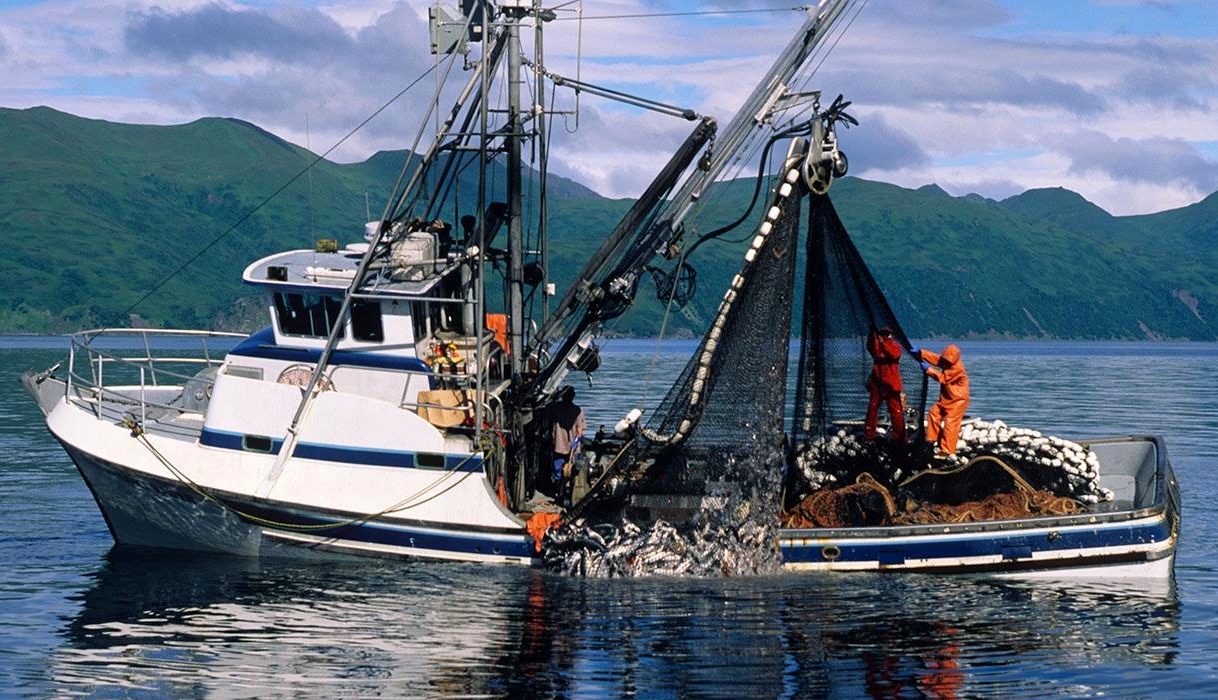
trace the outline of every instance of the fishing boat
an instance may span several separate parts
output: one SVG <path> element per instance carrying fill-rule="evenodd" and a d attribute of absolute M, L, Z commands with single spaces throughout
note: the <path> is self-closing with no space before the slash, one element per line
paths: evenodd
<path fill-rule="evenodd" d="M 825 0 L 805 11 L 796 32 L 726 126 L 694 111 L 558 75 L 544 62 L 542 34 L 557 13 L 534 0 L 499 0 L 431 10 L 431 41 L 441 79 L 466 70 L 447 112 L 434 101 L 415 142 L 438 123 L 422 155 L 408 159 L 379 219 L 352 228 L 355 242 L 319 241 L 312 247 L 267 255 L 246 267 L 242 280 L 263 295 L 270 325 L 252 335 L 120 328 L 74 334 L 66 363 L 22 378 L 46 416 L 47 427 L 77 466 L 118 544 L 271 557 L 373 556 L 540 565 L 544 534 L 558 521 L 575 522 L 590 512 L 686 495 L 704 506 L 707 483 L 731 489 L 730 466 L 788 440 L 782 415 L 790 334 L 771 331 L 792 325 L 795 226 L 785 222 L 807 194 L 825 200 L 829 185 L 847 170 L 834 127 L 853 122 L 840 98 L 823 108 L 819 93 L 802 88 L 862 4 L 848 0 Z M 905 528 L 783 529 L 778 536 L 787 568 L 973 571 L 1148 565 L 1153 576 L 1170 569 L 1179 523 L 1175 482 L 1161 440 L 1132 438 L 1091 442 L 1116 501 L 1071 517 Z M 703 342 L 669 395 L 647 420 L 629 406 L 615 431 L 586 438 L 570 502 L 537 494 L 552 456 L 544 423 L 571 372 L 594 372 L 599 365 L 597 337 L 634 303 L 648 273 L 670 309 L 686 302 L 696 287 L 691 252 L 746 220 L 753 206 L 731 226 L 702 232 L 699 214 L 724 178 L 759 154 L 763 166 L 754 191 L 768 196 L 747 251 Z M 547 114 L 561 110 L 544 102 L 556 87 L 613 100 L 693 123 L 685 141 L 560 294 L 548 271 L 546 186 Z M 526 144 L 542 155 L 531 171 L 523 160 Z M 459 196 L 474 170 L 473 205 Z M 529 207 L 537 220 L 526 222 L 525 191 L 539 193 Z M 526 78 L 535 83 L 530 104 L 521 95 Z M 532 32 L 530 56 L 521 35 Z"/>
<path fill-rule="evenodd" d="M 1161 437 L 1144 436 L 1097 439 L 1086 443 L 1099 457 L 1103 484 L 1113 492 L 1113 500 L 1077 514 L 976 522 L 876 527 L 783 529 L 780 535 L 784 567 L 795 570 L 849 571 L 912 571 L 928 573 L 968 573 L 1029 576 L 1097 576 L 1107 578 L 1167 578 L 1171 574 L 1179 531 L 1179 490 Z"/>

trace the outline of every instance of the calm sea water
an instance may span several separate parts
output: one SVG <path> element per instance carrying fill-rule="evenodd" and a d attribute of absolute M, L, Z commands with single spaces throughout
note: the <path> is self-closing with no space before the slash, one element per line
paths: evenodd
<path fill-rule="evenodd" d="M 1183 489 L 1184 527 L 1174 580 L 1157 585 L 1104 582 L 1003 583 L 980 579 L 891 574 L 783 575 L 751 579 L 574 580 L 534 571 L 468 565 L 373 562 L 322 566 L 210 556 L 135 553 L 116 550 L 87 489 L 17 384 L 22 369 L 47 366 L 64 354 L 57 339 L 0 339 L 0 695 L 287 697 L 308 696 L 756 697 L 1215 696 L 1218 691 L 1218 578 L 1214 566 L 1218 526 L 1218 344 L 963 343 L 974 393 L 973 413 L 1072 437 L 1148 432 L 1164 435 Z M 580 392 L 593 424 L 614 422 L 631 406 L 664 393 L 691 345 L 625 341 L 609 344 L 597 387 Z"/>

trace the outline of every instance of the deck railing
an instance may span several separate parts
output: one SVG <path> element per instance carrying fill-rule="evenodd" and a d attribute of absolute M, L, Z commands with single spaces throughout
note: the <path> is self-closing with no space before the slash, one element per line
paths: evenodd
<path fill-rule="evenodd" d="M 100 329 L 79 332 L 71 336 L 66 385 L 67 399 L 94 412 L 98 419 L 104 419 L 103 404 L 125 411 L 145 425 L 149 408 L 185 413 L 192 410 L 183 403 L 172 403 L 188 385 L 209 393 L 215 378 L 200 375 L 200 370 L 221 365 L 229 348 L 247 335 L 213 331 L 142 329 Z M 458 411 L 473 416 L 479 407 L 477 401 L 466 398 L 455 405 L 431 404 L 410 396 L 415 376 L 448 388 L 476 394 L 477 376 L 467 372 L 442 372 L 398 369 L 391 372 L 409 375 L 398 401 L 399 407 L 417 412 L 422 408 Z M 488 391 L 480 404 L 485 418 L 502 417 L 502 399 Z M 141 354 L 129 354 L 132 349 Z"/>
<path fill-rule="evenodd" d="M 66 391 L 67 399 L 78 404 L 89 404 L 99 419 L 103 418 L 103 406 L 105 402 L 138 410 L 141 424 L 146 421 L 148 408 L 186 411 L 182 405 L 173 405 L 164 399 L 165 389 L 183 387 L 193 381 L 206 390 L 214 381 L 198 375 L 200 370 L 221 365 L 228 347 L 247 336 L 243 334 L 211 331 L 142 329 L 98 329 L 75 333 L 70 338 Z M 127 354 L 131 350 L 142 351 L 142 354 Z"/>

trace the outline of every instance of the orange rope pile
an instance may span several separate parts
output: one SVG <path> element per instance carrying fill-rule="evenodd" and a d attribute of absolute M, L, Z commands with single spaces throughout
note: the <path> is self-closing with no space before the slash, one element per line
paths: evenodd
<path fill-rule="evenodd" d="M 1055 516 L 1075 514 L 1084 511 L 1084 506 L 1073 499 L 1058 496 L 1048 491 L 1021 491 L 994 494 L 983 500 L 967 502 L 957 505 L 921 503 L 911 510 L 897 514 L 891 521 L 896 525 L 956 523 L 1014 519 L 1037 516 Z"/>
<path fill-rule="evenodd" d="M 872 492 L 880 494 L 886 511 L 883 525 L 941 524 L 1014 519 L 1026 517 L 1070 515 L 1084 511 L 1086 507 L 1071 498 L 1057 496 L 1049 491 L 1039 491 L 1021 487 L 1013 492 L 994 494 L 984 499 L 955 505 L 908 502 L 905 510 L 900 512 L 891 493 L 868 473 L 859 476 L 855 484 L 836 489 L 821 489 L 810 494 L 791 510 L 780 514 L 780 525 L 785 528 L 833 528 L 856 527 L 862 524 L 851 521 L 852 503 Z"/>
<path fill-rule="evenodd" d="M 897 510 L 895 502 L 888 490 L 868 473 L 862 473 L 858 477 L 855 484 L 836 489 L 821 489 L 810 494 L 791 510 L 780 514 L 780 525 L 785 528 L 827 528 L 848 527 L 853 525 L 849 521 L 849 512 L 851 503 L 872 492 L 879 494 L 883 501 L 889 519 Z"/>

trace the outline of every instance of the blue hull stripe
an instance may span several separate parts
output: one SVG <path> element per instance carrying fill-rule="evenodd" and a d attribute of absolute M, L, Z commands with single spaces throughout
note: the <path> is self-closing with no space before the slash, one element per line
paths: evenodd
<path fill-rule="evenodd" d="M 409 451 L 394 451 L 347 446 L 341 446 L 304 442 L 299 442 L 293 455 L 298 458 L 363 465 L 414 468 L 439 470 L 441 465 L 423 466 L 418 463 L 417 452 Z M 242 451 L 254 451 L 245 449 L 243 434 L 204 428 L 199 441 L 203 446 Z M 429 453 L 443 458 L 443 469 L 467 472 L 479 472 L 483 470 L 482 458 L 478 455 L 441 455 L 437 453 Z M 279 438 L 272 438 L 270 454 L 278 454 L 284 442 Z"/>
<path fill-rule="evenodd" d="M 496 534 L 476 531 L 443 530 L 443 524 L 437 523 L 433 527 L 421 528 L 375 521 L 367 521 L 305 532 L 286 527 L 279 528 L 263 525 L 266 529 L 289 533 L 297 532 L 337 540 L 328 544 L 339 546 L 345 541 L 464 554 L 477 554 L 533 559 L 536 555 L 533 538 L 524 532 Z M 192 490 L 181 484 L 167 479 L 141 474 L 73 449 L 67 450 L 86 476 L 89 468 L 111 473 L 122 479 L 155 489 L 182 502 L 184 508 L 194 509 L 200 506 L 219 507 L 208 503 Z M 286 525 L 322 525 L 347 522 L 351 516 L 332 515 L 249 501 L 239 496 L 214 493 L 214 497 L 245 513 Z M 94 492 L 103 513 L 115 504 L 105 503 Z M 114 533 L 116 541 L 120 541 L 118 533 Z"/>
<path fill-rule="evenodd" d="M 527 535 L 490 538 L 476 533 L 444 532 L 437 530 L 419 530 L 406 527 L 387 526 L 370 522 L 311 531 L 303 533 L 314 536 L 407 548 L 428 549 L 454 553 L 477 554 L 531 558 L 537 556 L 532 538 Z M 268 520 L 295 525 L 322 525 L 342 521 L 314 514 L 273 508 L 246 502 L 232 504 L 241 510 Z M 286 532 L 297 532 L 289 528 L 271 528 Z"/>
<path fill-rule="evenodd" d="M 1168 541 L 1171 536 L 1169 520 L 1165 518 L 1148 524 L 1099 529 L 1086 526 L 1066 526 L 1055 529 L 1057 537 L 1051 541 L 1043 534 L 1006 533 L 994 531 L 959 536 L 939 535 L 936 539 L 902 543 L 880 541 L 862 544 L 851 544 L 849 538 L 817 538 L 809 536 L 813 541 L 807 544 L 797 541 L 780 541 L 783 560 L 789 563 L 819 563 L 878 562 L 886 564 L 901 564 L 908 560 L 965 558 L 1002 555 L 1006 558 L 1027 557 L 1033 552 L 1066 552 L 1085 549 L 1111 548 Z M 829 546 L 836 548 L 841 553 L 832 559 L 823 557 L 823 549 Z"/>
<path fill-rule="evenodd" d="M 228 352 L 229 356 L 236 356 L 314 364 L 319 361 L 321 353 L 320 348 L 299 348 L 276 345 L 273 330 L 267 327 L 251 335 Z M 403 370 L 431 373 L 431 368 L 419 358 L 397 356 L 359 350 L 334 350 L 328 363 L 332 366 L 348 366 L 380 369 Z"/>

